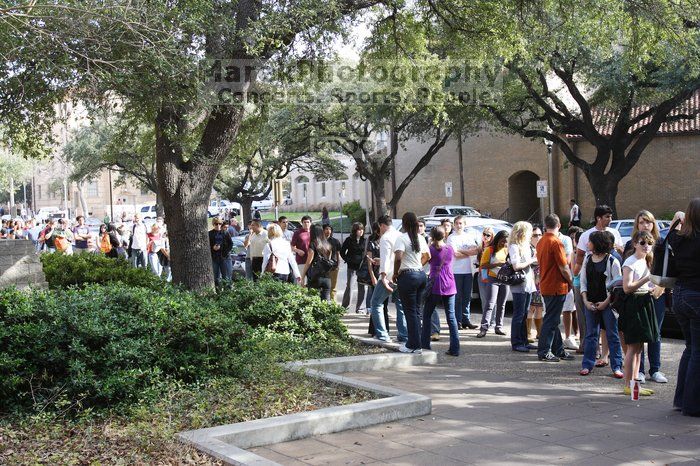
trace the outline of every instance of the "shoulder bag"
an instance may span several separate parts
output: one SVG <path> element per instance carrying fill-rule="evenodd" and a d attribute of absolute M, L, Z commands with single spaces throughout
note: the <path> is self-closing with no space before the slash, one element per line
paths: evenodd
<path fill-rule="evenodd" d="M 515 271 L 510 261 L 510 256 L 508 255 L 506 259 L 506 263 L 500 268 L 495 279 L 498 284 L 511 286 L 516 285 L 523 284 L 526 278 L 526 275 L 524 270 Z"/>
<path fill-rule="evenodd" d="M 669 243 L 669 237 L 676 228 L 680 221 L 678 220 L 672 224 L 666 237 L 663 241 L 654 246 L 653 261 L 650 280 L 655 285 L 666 288 L 673 288 L 677 278 L 677 273 L 675 257 L 672 249 Z"/>
<path fill-rule="evenodd" d="M 265 270 L 265 272 L 273 274 L 276 272 L 278 263 L 278 258 L 274 253 L 272 248 L 272 244 L 271 241 L 268 245 L 270 249 L 270 256 L 267 263 Z"/>

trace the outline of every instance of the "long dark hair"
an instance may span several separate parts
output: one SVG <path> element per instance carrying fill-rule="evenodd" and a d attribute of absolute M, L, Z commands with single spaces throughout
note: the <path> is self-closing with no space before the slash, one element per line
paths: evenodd
<path fill-rule="evenodd" d="M 310 231 L 310 242 L 315 248 L 318 253 L 322 253 L 324 256 L 329 257 L 332 249 L 324 234 L 323 227 L 317 224 L 312 224 Z"/>
<path fill-rule="evenodd" d="M 408 235 L 410 239 L 413 251 L 417 253 L 420 252 L 420 245 L 418 239 L 418 220 L 416 214 L 412 212 L 406 212 L 402 218 L 402 225 L 403 229 Z"/>
<path fill-rule="evenodd" d="M 509 233 L 505 230 L 500 230 L 495 236 L 491 244 L 491 248 L 494 253 L 498 251 L 497 246 L 505 237 L 506 241 L 509 237 Z M 506 246 L 504 247 L 507 247 L 507 243 Z"/>
<path fill-rule="evenodd" d="M 685 214 L 685 218 L 679 234 L 684 237 L 693 238 L 700 232 L 700 198 L 695 198 L 690 201 Z"/>
<path fill-rule="evenodd" d="M 371 234 L 368 239 L 370 242 L 374 242 L 378 240 L 379 239 L 380 229 L 378 221 L 371 224 Z"/>

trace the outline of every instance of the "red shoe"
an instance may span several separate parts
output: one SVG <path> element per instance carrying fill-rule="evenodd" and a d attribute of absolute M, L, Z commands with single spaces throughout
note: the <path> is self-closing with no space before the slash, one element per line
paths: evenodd
<path fill-rule="evenodd" d="M 617 370 L 613 372 L 613 374 L 614 378 L 619 379 L 625 378 L 624 377 L 623 371 Z"/>
<path fill-rule="evenodd" d="M 590 369 L 582 369 L 581 371 L 580 369 L 579 375 L 584 376 L 590 375 L 591 371 Z"/>

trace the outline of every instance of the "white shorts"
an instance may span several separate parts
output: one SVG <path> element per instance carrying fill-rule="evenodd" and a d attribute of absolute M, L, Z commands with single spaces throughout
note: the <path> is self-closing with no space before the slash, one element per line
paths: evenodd
<path fill-rule="evenodd" d="M 570 290 L 566 296 L 566 298 L 563 307 L 563 312 L 573 312 L 576 310 L 575 307 L 575 302 L 574 297 L 573 290 Z"/>

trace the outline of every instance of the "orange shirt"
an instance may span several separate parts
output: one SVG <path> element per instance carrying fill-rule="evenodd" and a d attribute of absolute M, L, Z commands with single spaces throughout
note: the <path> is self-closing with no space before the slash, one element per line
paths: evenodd
<path fill-rule="evenodd" d="M 540 272 L 540 283 L 539 283 L 541 295 L 545 296 L 566 295 L 568 292 L 568 282 L 562 274 L 560 270 L 560 266 L 565 266 L 568 264 L 563 244 L 554 233 L 546 232 L 538 243 L 536 249 Z"/>

